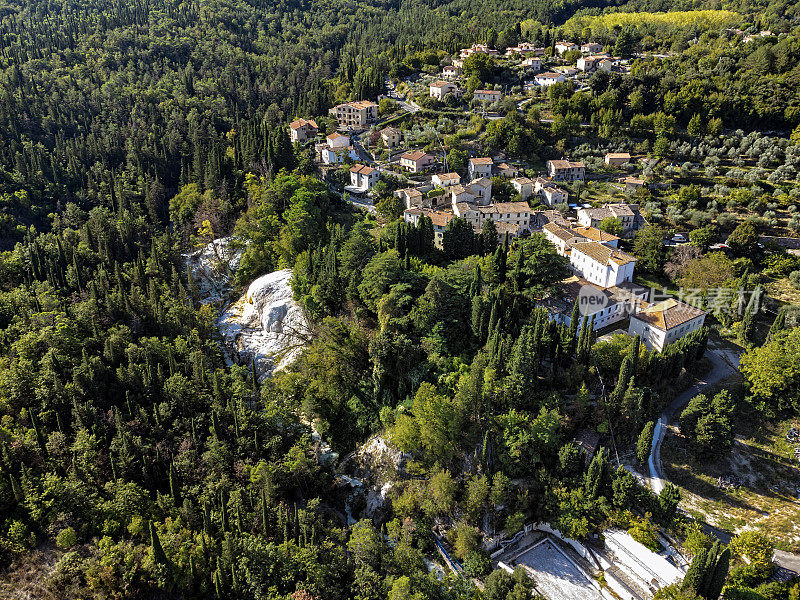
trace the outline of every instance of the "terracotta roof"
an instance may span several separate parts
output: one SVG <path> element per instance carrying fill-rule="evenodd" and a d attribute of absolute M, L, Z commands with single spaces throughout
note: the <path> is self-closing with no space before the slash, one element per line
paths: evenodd
<path fill-rule="evenodd" d="M 506 232 L 510 234 L 515 234 L 520 226 L 514 223 L 510 223 L 499 221 L 495 221 L 495 227 L 498 234 L 499 235 L 505 234 Z"/>
<path fill-rule="evenodd" d="M 512 183 L 515 183 L 521 186 L 524 185 L 533 184 L 533 182 L 531 179 L 524 177 L 519 177 L 511 180 Z"/>
<path fill-rule="evenodd" d="M 572 232 L 564 228 L 553 222 L 549 222 L 543 226 L 543 230 L 548 232 L 557 237 L 563 241 L 567 242 L 572 239 L 576 237 Z"/>
<path fill-rule="evenodd" d="M 584 163 L 578 161 L 574 162 L 562 159 L 563 160 L 551 160 L 547 162 L 557 169 L 580 168 L 585 168 Z"/>
<path fill-rule="evenodd" d="M 410 152 L 407 152 L 401 155 L 401 159 L 411 160 L 415 162 L 418 161 L 424 157 L 429 155 L 422 151 L 414 151 Z"/>
<path fill-rule="evenodd" d="M 606 207 L 616 216 L 634 216 L 634 211 L 626 204 L 613 204 Z"/>
<path fill-rule="evenodd" d="M 438 211 L 433 211 L 427 214 L 431 219 L 434 226 L 444 227 L 456 216 L 452 213 L 446 213 Z"/>
<path fill-rule="evenodd" d="M 474 94 L 482 94 L 497 95 L 501 95 L 501 91 L 489 90 L 476 90 L 475 89 Z"/>
<path fill-rule="evenodd" d="M 356 101 L 347 103 L 352 107 L 360 109 L 372 107 L 377 105 L 376 103 L 369 101 L 361 100 L 363 101 Z"/>
<path fill-rule="evenodd" d="M 598 242 L 582 242 L 572 245 L 574 249 L 607 266 L 613 263 L 621 266 L 636 261 L 636 258 L 622 251 L 604 245 Z"/>
<path fill-rule="evenodd" d="M 401 130 L 397 128 L 391 127 L 386 127 L 379 132 L 382 134 L 395 134 L 399 135 L 401 134 Z"/>
<path fill-rule="evenodd" d="M 345 138 L 349 137 L 337 132 L 332 133 L 326 136 L 326 139 L 331 140 L 331 141 L 340 138 Z"/>
<path fill-rule="evenodd" d="M 604 231 L 593 227 L 575 226 L 571 229 L 577 234 L 592 241 L 601 242 L 605 242 L 619 240 L 620 238 Z"/>
<path fill-rule="evenodd" d="M 705 314 L 702 310 L 672 298 L 671 298 L 650 306 L 644 310 L 633 315 L 638 319 L 666 331 L 674 328 Z"/>
<path fill-rule="evenodd" d="M 355 164 L 350 170 L 351 173 L 359 173 L 364 175 L 368 175 L 374 172 L 376 169 L 365 165 L 359 164 Z"/>
<path fill-rule="evenodd" d="M 313 120 L 307 120 L 300 118 L 293 121 L 289 125 L 291 129 L 298 129 L 306 125 L 309 125 L 316 129 L 318 129 L 317 123 Z"/>
<path fill-rule="evenodd" d="M 614 216 L 608 208 L 602 207 L 603 208 L 598 208 L 580 209 L 579 212 L 582 211 L 593 219 L 596 220 L 602 220 L 606 218 Z"/>
<path fill-rule="evenodd" d="M 474 165 L 493 165 L 492 159 L 487 157 L 480 157 L 478 158 L 469 158 L 469 162 Z"/>
<path fill-rule="evenodd" d="M 536 217 L 538 222 L 551 223 L 555 223 L 567 227 L 569 226 L 569 222 L 558 210 L 542 210 L 540 211 L 535 211 L 534 214 Z"/>
<path fill-rule="evenodd" d="M 582 288 L 589 286 L 595 289 L 598 294 L 602 294 L 606 298 L 607 306 L 621 302 L 631 303 L 636 307 L 640 308 L 649 306 L 646 301 L 642 300 L 642 296 L 647 297 L 649 293 L 648 289 L 629 282 L 624 282 L 617 286 L 603 288 L 583 278 L 576 276 L 571 276 L 561 282 L 558 288 L 562 296 L 570 300 L 570 305 L 574 304 L 580 293 Z"/>
<path fill-rule="evenodd" d="M 630 159 L 631 155 L 628 153 L 607 153 L 605 158 L 618 159 Z"/>
<path fill-rule="evenodd" d="M 494 206 L 498 212 L 503 213 L 530 212 L 530 207 L 527 202 L 507 202 L 495 203 Z"/>
<path fill-rule="evenodd" d="M 561 73 L 547 72 L 545 73 L 537 74 L 534 79 L 556 79 L 564 75 Z"/>
<path fill-rule="evenodd" d="M 469 185 L 476 185 L 483 188 L 491 187 L 491 179 L 484 177 L 479 177 L 469 183 Z"/>
<path fill-rule="evenodd" d="M 560 188 L 556 186 L 551 185 L 547 185 L 547 186 L 542 187 L 542 191 L 543 191 L 548 194 L 553 194 L 558 193 L 565 194 L 566 192 Z"/>
<path fill-rule="evenodd" d="M 431 88 L 440 88 L 449 86 L 456 87 L 453 83 L 445 81 L 439 80 L 432 82 L 430 85 Z"/>
<path fill-rule="evenodd" d="M 440 180 L 460 179 L 460 175 L 458 173 L 454 173 L 449 173 L 437 174 L 433 176 L 438 178 Z"/>

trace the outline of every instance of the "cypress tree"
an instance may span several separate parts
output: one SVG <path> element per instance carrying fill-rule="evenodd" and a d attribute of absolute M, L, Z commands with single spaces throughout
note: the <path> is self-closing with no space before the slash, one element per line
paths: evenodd
<path fill-rule="evenodd" d="M 28 408 L 28 415 L 30 419 L 32 427 L 34 430 L 35 436 L 39 447 L 42 454 L 46 459 L 48 455 L 46 445 L 44 439 L 33 410 Z"/>
<path fill-rule="evenodd" d="M 698 593 L 704 577 L 706 562 L 708 558 L 709 550 L 704 548 L 699 551 L 694 557 L 685 575 L 681 586 L 683 590 L 691 591 Z"/>
<path fill-rule="evenodd" d="M 180 485 L 175 467 L 173 462 L 171 460 L 169 468 L 169 482 L 171 495 L 175 506 L 178 507 L 181 503 L 180 489 Z"/>
<path fill-rule="evenodd" d="M 718 600 L 724 586 L 728 573 L 730 565 L 730 559 L 731 553 L 729 548 L 725 548 L 720 554 L 716 562 L 713 573 L 704 592 L 703 597 L 707 600 Z"/>
<path fill-rule="evenodd" d="M 637 441 L 637 457 L 640 463 L 645 463 L 649 458 L 655 426 L 655 421 L 649 421 L 644 427 Z"/>
<path fill-rule="evenodd" d="M 752 308 L 749 304 L 745 310 L 743 319 L 740 326 L 739 339 L 746 344 L 752 342 L 755 326 L 755 321 Z"/>
<path fill-rule="evenodd" d="M 782 307 L 779 311 L 769 330 L 767 338 L 767 342 L 771 341 L 774 336 L 785 328 L 786 313 L 787 311 L 786 307 Z"/>
<path fill-rule="evenodd" d="M 149 521 L 149 528 L 151 540 L 151 548 L 153 560 L 158 564 L 167 564 L 167 559 L 163 549 L 156 529 L 152 521 Z"/>
<path fill-rule="evenodd" d="M 573 307 L 570 320 L 569 328 L 567 332 L 567 337 L 566 352 L 568 357 L 571 358 L 575 354 L 578 337 L 579 317 L 580 315 L 578 302 L 576 300 Z"/>

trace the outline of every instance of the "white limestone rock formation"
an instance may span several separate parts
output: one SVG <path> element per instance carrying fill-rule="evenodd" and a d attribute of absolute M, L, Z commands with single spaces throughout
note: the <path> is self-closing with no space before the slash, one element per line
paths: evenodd
<path fill-rule="evenodd" d="M 244 295 L 221 314 L 218 325 L 231 359 L 240 364 L 249 364 L 254 360 L 261 379 L 285 368 L 295 360 L 310 338 L 309 325 L 298 303 L 294 301 L 290 283 L 292 274 L 290 269 L 286 269 L 264 275 L 253 281 Z"/>

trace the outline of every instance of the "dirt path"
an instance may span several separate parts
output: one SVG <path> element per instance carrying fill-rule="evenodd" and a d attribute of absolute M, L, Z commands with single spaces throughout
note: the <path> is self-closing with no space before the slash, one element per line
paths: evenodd
<path fill-rule="evenodd" d="M 655 427 L 648 464 L 650 486 L 656 494 L 660 493 L 664 486 L 666 481 L 664 477 L 661 462 L 661 446 L 668 426 L 680 409 L 684 406 L 695 396 L 703 392 L 707 387 L 715 384 L 737 373 L 740 354 L 731 349 L 720 344 L 712 344 L 709 340 L 709 346 L 705 356 L 709 358 L 714 366 L 704 377 L 674 399 L 664 410 Z"/>

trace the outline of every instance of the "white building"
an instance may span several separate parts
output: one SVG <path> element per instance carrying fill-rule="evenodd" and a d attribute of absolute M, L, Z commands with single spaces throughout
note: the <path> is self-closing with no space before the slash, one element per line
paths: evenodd
<path fill-rule="evenodd" d="M 472 180 L 482 177 L 490 178 L 492 173 L 493 162 L 491 158 L 485 157 L 481 157 L 477 158 L 469 158 L 468 173 L 471 180 Z"/>
<path fill-rule="evenodd" d="M 595 42 L 587 42 L 589 43 L 582 44 L 580 48 L 581 52 L 587 54 L 595 54 L 601 52 L 603 49 L 603 45 Z"/>
<path fill-rule="evenodd" d="M 354 147 L 350 144 L 350 137 L 336 132 L 326 136 L 325 143 L 317 146 L 317 150 L 323 163 L 326 164 L 341 164 L 347 159 L 354 160 L 358 159 L 358 154 Z"/>
<path fill-rule="evenodd" d="M 568 202 L 568 192 L 557 186 L 549 180 L 539 176 L 535 181 L 533 190 L 545 204 L 551 207 Z"/>
<path fill-rule="evenodd" d="M 370 190 L 378 181 L 381 173 L 375 168 L 360 164 L 357 164 L 350 168 L 351 185 L 352 191 L 359 192 L 365 192 Z"/>
<path fill-rule="evenodd" d="M 622 321 L 646 304 L 649 296 L 648 289 L 629 282 L 607 288 L 600 287 L 580 277 L 573 276 L 564 280 L 557 288 L 559 298 L 544 303 L 554 321 L 567 327 L 570 325 L 572 308 L 577 301 L 583 314 L 593 317 L 593 330 L 596 331 Z"/>
<path fill-rule="evenodd" d="M 672 298 L 652 305 L 632 315 L 628 331 L 630 335 L 640 335 L 642 342 L 650 349 L 661 351 L 669 344 L 701 328 L 704 322 L 706 312 Z"/>
<path fill-rule="evenodd" d="M 566 76 L 562 73 L 548 72 L 536 74 L 534 80 L 536 84 L 540 86 L 545 88 L 557 83 L 562 83 L 566 81 Z"/>
<path fill-rule="evenodd" d="M 466 203 L 482 205 L 488 205 L 491 201 L 492 183 L 490 179 L 485 177 L 480 177 L 465 185 L 458 184 L 447 189 L 450 193 L 452 207 L 459 203 Z"/>
<path fill-rule="evenodd" d="M 455 79 L 461 75 L 461 68 L 451 65 L 453 66 L 444 66 L 442 74 L 444 78 L 449 79 Z"/>
<path fill-rule="evenodd" d="M 540 58 L 536 57 L 530 57 L 525 59 L 522 63 L 523 66 L 529 69 L 534 72 L 540 72 L 542 67 L 542 62 Z"/>
<path fill-rule="evenodd" d="M 580 49 L 578 45 L 571 42 L 566 41 L 562 41 L 555 44 L 555 48 L 556 52 L 560 55 L 568 51 L 572 51 Z"/>
<path fill-rule="evenodd" d="M 435 186 L 444 188 L 459 185 L 461 182 L 461 176 L 457 173 L 443 173 L 439 174 L 435 174 L 433 175 L 431 183 Z"/>
<path fill-rule="evenodd" d="M 459 94 L 460 92 L 457 86 L 451 82 L 440 80 L 430 84 L 430 96 L 441 101 L 447 93 Z"/>
<path fill-rule="evenodd" d="M 613 287 L 625 282 L 632 281 L 636 261 L 635 257 L 615 248 L 610 247 L 598 242 L 587 242 L 572 243 L 569 259 L 571 267 L 576 274 L 601 287 Z"/>

